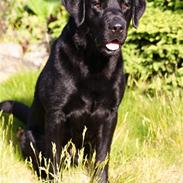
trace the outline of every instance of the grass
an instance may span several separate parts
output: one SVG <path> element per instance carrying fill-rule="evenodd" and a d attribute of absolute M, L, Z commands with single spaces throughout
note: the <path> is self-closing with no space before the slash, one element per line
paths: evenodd
<path fill-rule="evenodd" d="M 182 183 L 183 181 L 183 98 L 180 91 L 176 91 L 172 94 L 168 93 L 156 93 L 153 97 L 143 93 L 140 89 L 130 90 L 128 89 L 125 94 L 122 104 L 119 109 L 118 125 L 114 136 L 110 160 L 110 167 L 109 174 L 111 183 Z M 16 131 L 20 124 L 17 120 L 12 123 L 12 119 L 1 115 L 0 132 L 0 183 L 10 183 L 15 182 L 19 183 L 23 182 L 25 183 L 29 182 L 38 183 L 46 182 L 35 176 L 32 170 L 28 168 L 28 164 L 23 161 L 20 153 L 17 147 L 16 136 Z M 33 72 L 16 75 L 0 85 L 0 101 L 6 99 L 16 99 L 30 105 L 32 100 L 35 83 L 38 73 Z M 66 183 L 85 182 L 89 182 L 89 177 L 86 168 L 80 163 L 79 167 L 66 169 L 64 170 L 62 182 Z M 66 162 L 69 168 L 69 161 Z M 11 134 L 11 129 L 13 129 L 13 133 Z"/>

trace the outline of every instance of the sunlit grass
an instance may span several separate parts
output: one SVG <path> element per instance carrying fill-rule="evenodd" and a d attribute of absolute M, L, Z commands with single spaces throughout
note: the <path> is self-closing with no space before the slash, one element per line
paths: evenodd
<path fill-rule="evenodd" d="M 34 183 L 36 179 L 35 178 L 34 174 L 30 171 L 26 165 L 26 163 L 21 160 L 19 152 L 17 148 L 17 145 L 13 144 L 12 135 L 12 124 L 13 126 L 12 115 L 6 123 L 6 126 L 3 118 L 0 113 L 0 182 L 3 183 Z"/>
<path fill-rule="evenodd" d="M 139 88 L 133 91 L 128 89 L 119 110 L 118 125 L 114 137 L 111 151 L 109 175 L 111 183 L 183 183 L 183 100 L 181 91 L 176 91 L 172 94 L 168 93 L 156 93 L 153 97 L 143 93 Z M 10 180 L 17 180 L 18 183 L 24 180 L 23 182 L 49 182 L 49 180 L 44 180 L 40 178 L 35 178 L 34 172 L 29 167 L 22 159 L 16 144 L 12 138 L 16 138 L 16 130 L 20 124 L 15 121 L 11 124 L 6 116 L 3 123 L 3 117 L 1 117 L 0 130 L 0 182 L 16 182 Z M 32 73 L 18 75 L 15 77 L 0 85 L 0 100 L 9 99 L 15 99 L 21 101 L 30 105 L 32 100 L 37 73 L 31 72 Z M 92 171 L 92 165 L 88 169 L 83 163 L 81 150 L 80 155 L 80 162 L 78 167 L 71 167 L 70 156 L 66 156 L 65 168 L 62 168 L 59 175 L 55 175 L 53 180 L 65 183 L 85 182 L 89 182 Z M 12 128 L 13 130 L 12 134 L 10 133 Z M 13 126 L 17 126 L 15 130 Z"/>
<path fill-rule="evenodd" d="M 127 92 L 122 105 L 119 111 L 120 115 L 117 129 L 115 134 L 111 156 L 111 181 L 124 183 L 128 182 L 143 183 L 141 182 L 150 183 L 158 182 L 163 183 L 181 183 L 183 180 L 182 178 L 183 164 L 183 99 L 180 91 L 175 91 L 174 94 L 167 93 L 157 94 L 153 97 L 142 94 L 137 91 L 129 91 Z"/>

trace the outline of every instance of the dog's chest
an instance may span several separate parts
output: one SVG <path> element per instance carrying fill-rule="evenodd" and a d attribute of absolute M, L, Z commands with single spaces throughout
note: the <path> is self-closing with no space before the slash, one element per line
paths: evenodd
<path fill-rule="evenodd" d="M 101 78 L 101 79 L 97 77 L 92 77 L 94 78 L 89 78 L 78 82 L 76 86 L 77 90 L 68 97 L 69 99 L 64 108 L 64 113 L 71 118 L 83 121 L 87 118 L 87 120 L 91 119 L 93 115 L 96 111 L 100 109 L 104 110 L 108 110 L 112 109 L 115 105 L 115 89 L 114 91 L 112 82 Z"/>
<path fill-rule="evenodd" d="M 82 134 L 85 127 L 87 128 L 86 141 L 90 141 L 96 138 L 96 134 L 98 127 L 102 123 L 106 121 L 110 112 L 116 104 L 114 95 L 114 91 L 110 82 L 105 82 L 101 83 L 100 81 L 94 81 L 88 80 L 88 82 L 84 81 L 84 82 L 79 83 L 77 91 L 70 96 L 70 98 L 64 108 L 64 111 L 66 115 L 66 124 L 68 131 L 68 136 L 73 139 L 77 139 L 78 140 L 73 142 L 76 144 L 80 144 L 82 140 Z"/>

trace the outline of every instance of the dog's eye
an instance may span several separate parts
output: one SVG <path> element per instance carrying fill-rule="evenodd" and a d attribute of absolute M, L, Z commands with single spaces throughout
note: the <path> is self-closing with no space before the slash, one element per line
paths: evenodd
<path fill-rule="evenodd" d="M 95 8 L 100 10 L 102 8 L 102 4 L 99 2 L 95 2 L 93 5 Z"/>
<path fill-rule="evenodd" d="M 126 11 L 130 9 L 130 4 L 128 3 L 122 3 L 121 5 L 122 11 L 126 12 Z"/>

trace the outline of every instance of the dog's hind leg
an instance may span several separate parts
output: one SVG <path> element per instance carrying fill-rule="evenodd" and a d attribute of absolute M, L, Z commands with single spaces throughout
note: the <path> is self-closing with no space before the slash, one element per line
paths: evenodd
<path fill-rule="evenodd" d="M 32 131 L 28 130 L 29 131 L 21 130 L 17 133 L 18 138 L 20 142 L 20 146 L 22 153 L 24 157 L 31 161 L 34 169 L 35 170 L 38 172 L 39 167 L 38 156 L 39 156 L 36 146 L 36 142 L 33 134 Z"/>
<path fill-rule="evenodd" d="M 34 100 L 32 105 L 30 109 L 29 115 L 27 121 L 26 129 L 23 132 L 23 129 L 21 134 L 21 131 L 19 136 L 20 142 L 20 146 L 23 154 L 25 158 L 31 159 L 33 166 L 34 170 L 36 171 L 38 175 L 44 178 L 47 176 L 44 171 L 40 169 L 40 167 L 44 167 L 44 158 L 43 158 L 45 154 L 44 151 L 45 150 L 44 145 L 45 147 L 44 140 L 44 135 L 45 131 L 44 126 L 44 110 L 41 104 L 38 100 Z M 40 152 L 41 154 L 43 156 L 40 156 Z M 42 157 L 42 159 L 39 158 Z"/>

